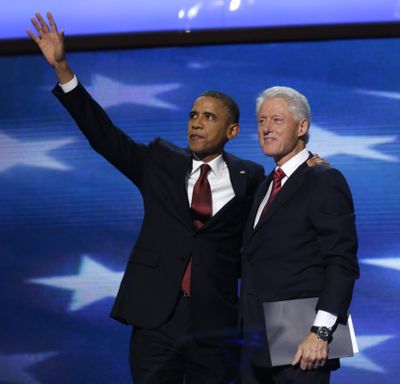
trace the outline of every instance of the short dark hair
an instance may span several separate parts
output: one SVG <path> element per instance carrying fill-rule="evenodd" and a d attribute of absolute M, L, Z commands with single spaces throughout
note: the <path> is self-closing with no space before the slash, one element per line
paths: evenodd
<path fill-rule="evenodd" d="M 231 121 L 231 122 L 236 124 L 239 123 L 240 114 L 240 110 L 238 104 L 228 95 L 218 91 L 212 90 L 208 90 L 199 95 L 199 97 L 212 97 L 221 100 L 227 108 Z"/>

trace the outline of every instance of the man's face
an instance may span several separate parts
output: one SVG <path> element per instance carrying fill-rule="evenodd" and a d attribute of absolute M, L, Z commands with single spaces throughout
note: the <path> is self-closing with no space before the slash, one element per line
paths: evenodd
<path fill-rule="evenodd" d="M 305 146 L 303 141 L 298 138 L 306 134 L 308 127 L 308 123 L 307 118 L 297 122 L 290 110 L 286 100 L 280 97 L 276 97 L 263 102 L 257 115 L 258 121 L 258 135 L 259 143 L 265 155 L 273 157 L 277 165 L 281 166 L 292 157 L 302 150 Z"/>
<path fill-rule="evenodd" d="M 188 141 L 190 150 L 198 156 L 202 161 L 208 162 L 222 153 L 225 143 L 230 139 L 236 136 L 238 128 L 238 124 L 231 124 L 227 108 L 221 100 L 213 97 L 205 96 L 200 96 L 195 102 L 189 115 L 188 128 Z"/>

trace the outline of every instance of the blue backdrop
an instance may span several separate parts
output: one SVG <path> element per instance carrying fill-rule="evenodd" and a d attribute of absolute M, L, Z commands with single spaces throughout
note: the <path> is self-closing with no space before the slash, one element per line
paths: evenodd
<path fill-rule="evenodd" d="M 261 154 L 256 138 L 255 98 L 262 89 L 274 85 L 290 85 L 308 95 L 313 111 L 310 148 L 342 171 L 347 178 L 354 194 L 360 243 L 361 280 L 357 283 L 352 308 L 352 313 L 361 353 L 356 357 L 341 360 L 343 368 L 334 375 L 333 383 L 398 383 L 399 329 L 400 311 L 398 295 L 400 283 L 399 233 L 400 83 L 398 72 L 400 61 L 399 39 L 188 47 L 70 54 L 70 62 L 79 78 L 110 114 L 115 123 L 139 141 L 147 142 L 158 135 L 185 146 L 187 117 L 195 96 L 207 89 L 217 89 L 232 95 L 241 104 L 241 134 L 227 148 L 239 156 L 262 163 L 268 172 L 273 164 Z M 130 250 L 136 239 L 142 219 L 142 202 L 134 186 L 90 148 L 70 118 L 49 91 L 55 83 L 54 75 L 40 55 L 0 57 L 2 80 L 0 95 L 0 383 L 130 383 L 127 358 L 130 328 L 113 321 L 108 316 Z"/>
<path fill-rule="evenodd" d="M 155 0 L 138 1 L 126 0 L 71 0 L 65 1 L 43 0 L 3 0 L 4 6 L 0 15 L 0 39 L 26 38 L 27 21 L 38 11 L 44 15 L 48 10 L 52 12 L 60 29 L 65 26 L 67 35 L 100 34 L 178 30 L 182 31 L 214 28 L 219 29 L 229 28 L 260 27 L 298 25 L 391 22 L 399 22 L 400 4 L 398 0 L 338 0 L 330 1 L 308 0 L 172 0 L 165 1 Z"/>

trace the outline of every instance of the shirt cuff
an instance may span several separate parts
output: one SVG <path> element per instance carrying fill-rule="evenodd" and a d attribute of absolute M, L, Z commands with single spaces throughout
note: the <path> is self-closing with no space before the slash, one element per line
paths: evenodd
<path fill-rule="evenodd" d="M 77 77 L 74 74 L 74 76 L 71 80 L 64 84 L 60 84 L 59 82 L 59 85 L 65 94 L 71 91 L 75 88 L 77 87 L 78 83 Z"/>
<path fill-rule="evenodd" d="M 335 324 L 337 320 L 338 316 L 322 310 L 318 310 L 314 321 L 313 325 L 319 327 L 324 326 L 332 329 Z"/>

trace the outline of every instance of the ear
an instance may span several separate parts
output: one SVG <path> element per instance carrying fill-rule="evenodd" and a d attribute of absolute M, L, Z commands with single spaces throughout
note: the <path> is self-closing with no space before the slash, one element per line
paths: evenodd
<path fill-rule="evenodd" d="M 227 127 L 226 134 L 227 139 L 230 140 L 234 138 L 239 134 L 240 128 L 239 124 L 237 123 L 232 123 Z"/>
<path fill-rule="evenodd" d="M 306 135 L 308 131 L 309 127 L 309 124 L 308 119 L 305 118 L 301 120 L 298 126 L 298 137 L 302 137 Z"/>

